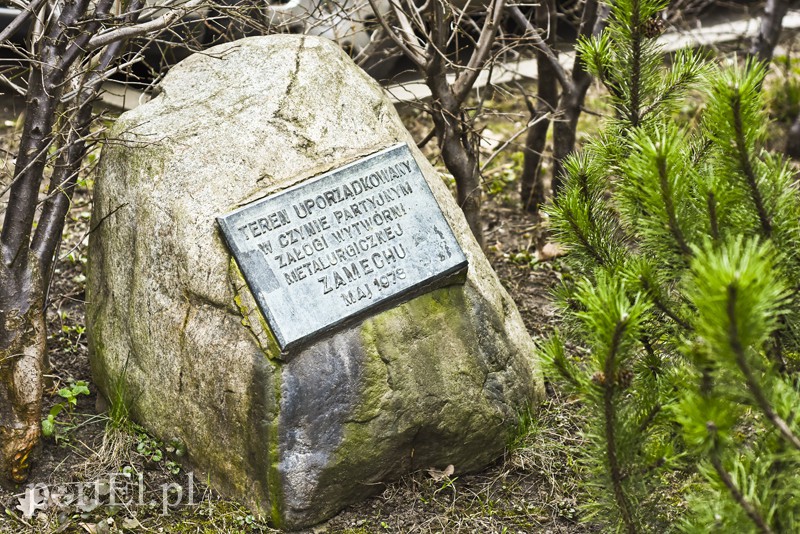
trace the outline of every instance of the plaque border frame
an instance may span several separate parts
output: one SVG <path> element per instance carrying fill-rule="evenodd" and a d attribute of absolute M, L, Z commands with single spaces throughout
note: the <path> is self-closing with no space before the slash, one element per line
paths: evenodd
<path fill-rule="evenodd" d="M 404 142 L 400 142 L 359 157 L 353 161 L 259 198 L 248 202 L 236 209 L 216 217 L 217 224 L 230 254 L 246 282 L 247 286 L 268 326 L 277 343 L 282 355 L 286 355 L 307 344 L 314 337 L 327 335 L 334 331 L 355 324 L 365 319 L 368 315 L 383 311 L 405 303 L 416 297 L 438 288 L 465 283 L 469 261 L 425 176 L 408 144 Z M 464 258 L 455 265 L 404 289 L 389 297 L 369 304 L 356 312 L 341 318 L 294 340 L 287 342 L 265 299 L 260 292 L 252 290 L 255 285 L 237 259 L 237 254 L 243 254 L 237 247 L 234 239 L 229 236 L 228 229 L 232 233 L 235 229 L 227 224 L 226 219 L 248 209 L 261 202 L 266 202 L 342 172 L 361 163 L 366 159 L 375 157 L 404 149 L 408 151 L 422 177 L 425 189 L 436 204 L 458 247 L 458 252 Z"/>

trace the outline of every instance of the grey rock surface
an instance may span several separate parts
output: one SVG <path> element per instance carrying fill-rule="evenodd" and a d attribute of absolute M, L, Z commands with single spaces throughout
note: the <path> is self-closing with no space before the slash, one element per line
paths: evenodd
<path fill-rule="evenodd" d="M 186 443 L 190 461 L 222 492 L 243 501 L 284 528 L 298 528 L 319 522 L 380 488 L 379 483 L 420 468 L 454 466 L 457 473 L 479 470 L 501 454 L 520 413 L 542 396 L 542 381 L 531 342 L 516 308 L 480 250 L 445 184 L 416 148 L 385 93 L 333 44 L 318 38 L 278 35 L 236 41 L 188 58 L 169 73 L 154 100 L 123 115 L 112 129 L 113 141 L 105 148 L 96 185 L 87 286 L 87 318 L 92 370 L 100 391 L 113 402 L 126 401 L 134 418 L 163 439 L 179 438 Z M 279 360 L 276 343 L 220 234 L 215 218 L 247 203 L 399 142 L 407 142 L 470 263 L 465 282 L 442 287 L 320 338 L 288 361 Z"/>

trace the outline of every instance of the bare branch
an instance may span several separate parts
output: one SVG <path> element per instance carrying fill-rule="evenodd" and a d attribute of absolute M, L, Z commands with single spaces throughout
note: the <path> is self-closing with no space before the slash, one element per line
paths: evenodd
<path fill-rule="evenodd" d="M 33 165 L 38 158 L 44 156 L 50 149 L 53 143 L 52 138 L 49 143 L 42 148 L 40 153 L 24 168 L 19 171 L 14 179 L 0 191 L 0 198 L 2 198 L 14 185 L 21 175 L 26 172 L 31 165 Z M 7 155 L 14 156 L 14 154 L 4 150 Z"/>
<path fill-rule="evenodd" d="M 109 13 L 115 0 L 99 0 L 96 5 L 93 16 L 86 26 L 62 55 L 59 59 L 59 67 L 65 70 L 69 69 L 76 60 L 86 53 L 86 47 L 92 35 L 98 31 L 102 22 L 109 18 Z M 74 22 L 78 22 L 79 19 Z"/>
<path fill-rule="evenodd" d="M 88 42 L 88 48 L 93 49 L 103 47 L 118 41 L 141 36 L 164 29 L 180 19 L 194 11 L 208 0 L 190 0 L 184 4 L 176 7 L 163 15 L 151 20 L 134 25 L 117 28 L 103 32 L 91 38 Z"/>
<path fill-rule="evenodd" d="M 431 2 L 436 0 L 427 0 L 419 5 L 415 5 L 413 1 L 406 1 L 409 6 L 409 16 L 411 16 L 418 30 L 424 34 L 426 31 L 426 24 L 422 14 L 428 10 Z M 392 0 L 392 4 L 399 0 Z"/>
<path fill-rule="evenodd" d="M 425 24 L 422 18 L 420 9 L 414 6 L 413 2 L 406 2 L 408 12 L 401 7 L 398 0 L 391 0 L 390 4 L 402 32 L 402 38 L 409 48 L 414 51 L 424 63 L 425 49 L 418 43 L 414 27 L 408 17 L 409 12 L 420 33 L 425 31 Z"/>
<path fill-rule="evenodd" d="M 100 77 L 98 81 L 102 82 L 107 80 L 117 73 L 122 72 L 126 69 L 138 63 L 141 63 L 144 59 L 143 50 L 138 50 L 133 58 L 112 68 L 106 70 Z M 79 93 L 81 89 L 76 89 L 64 95 L 61 100 L 62 103 L 66 103 L 74 99 Z"/>
<path fill-rule="evenodd" d="M 16 16 L 2 32 L 0 32 L 0 42 L 4 42 L 20 28 L 25 23 L 32 13 L 39 9 L 39 7 L 47 0 L 33 0 L 31 3 L 24 7 L 20 14 Z"/>
<path fill-rule="evenodd" d="M 24 97 L 28 93 L 26 93 L 25 89 L 11 81 L 6 75 L 0 74 L 0 83 L 5 85 L 19 95 Z"/>
<path fill-rule="evenodd" d="M 457 78 L 453 86 L 453 93 L 455 97 L 459 102 L 463 101 L 466 96 L 472 88 L 483 66 L 486 62 L 490 54 L 494 39 L 502 17 L 505 0 L 493 0 L 492 4 L 488 12 L 478 41 L 478 45 L 474 51 L 465 69 Z"/>
<path fill-rule="evenodd" d="M 69 34 L 84 17 L 89 5 L 89 0 L 77 0 L 63 5 L 57 15 L 50 13 L 51 20 L 46 27 L 46 36 L 36 45 L 39 62 L 32 64 L 28 84 L 29 97 L 16 168 L 25 170 L 15 172 L 15 180 L 10 190 L 9 202 L 0 236 L 3 260 L 6 266 L 10 266 L 18 260 L 27 261 L 27 249 L 29 245 L 38 197 L 38 190 L 43 178 L 43 171 L 47 160 L 42 148 L 51 142 L 57 107 L 68 67 L 77 59 L 77 53 L 70 58 L 66 53 L 69 42 Z M 79 34 L 73 42 L 88 41 L 86 34 Z"/>
<path fill-rule="evenodd" d="M 500 145 L 486 160 L 482 165 L 480 169 L 481 172 L 485 171 L 488 166 L 497 156 L 517 139 L 521 135 L 527 131 L 531 127 L 545 120 L 550 120 L 551 118 L 549 114 L 545 114 L 532 119 Z"/>
<path fill-rule="evenodd" d="M 453 23 L 453 27 L 458 28 L 466 21 L 469 21 L 475 28 L 479 30 L 472 18 L 467 16 L 470 0 L 466 4 L 463 9 L 458 10 L 450 3 L 449 5 L 452 9 L 455 15 Z M 448 48 L 452 44 L 453 40 L 457 39 L 460 33 L 453 31 L 450 36 L 447 43 Z"/>
<path fill-rule="evenodd" d="M 35 50 L 43 35 L 45 27 L 45 17 L 49 11 L 49 3 L 45 2 L 41 7 L 34 20 L 33 28 L 31 29 L 30 48 L 30 57 L 36 57 Z"/>
<path fill-rule="evenodd" d="M 517 6 L 510 6 L 508 8 L 511 15 L 519 24 L 526 28 L 526 36 L 530 36 L 533 46 L 543 54 L 544 54 L 557 77 L 560 84 L 565 92 L 573 90 L 572 83 L 566 71 L 561 64 L 552 49 L 546 43 L 537 30 L 525 16 Z"/>
<path fill-rule="evenodd" d="M 92 118 L 92 102 L 97 95 L 102 82 L 113 69 L 109 68 L 119 56 L 124 45 L 124 41 L 119 40 L 106 47 L 96 58 L 94 68 L 87 71 L 77 92 L 77 112 L 67 120 L 68 132 L 64 151 L 60 154 L 50 180 L 48 196 L 46 200 L 30 247 L 38 259 L 49 286 L 55 254 L 62 235 L 66 214 L 72 199 L 72 195 L 86 150 L 86 143 Z M 133 0 L 125 17 L 127 23 L 135 23 L 144 0 Z"/>
<path fill-rule="evenodd" d="M 388 36 L 400 49 L 406 57 L 414 63 L 419 69 L 424 69 L 425 63 L 424 58 L 415 51 L 408 47 L 404 39 L 399 36 L 389 25 L 386 19 L 381 13 L 375 3 L 375 0 L 368 0 L 379 22 Z"/>

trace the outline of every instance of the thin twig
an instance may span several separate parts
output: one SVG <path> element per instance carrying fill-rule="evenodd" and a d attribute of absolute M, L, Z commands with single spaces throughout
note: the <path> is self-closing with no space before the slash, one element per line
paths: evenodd
<path fill-rule="evenodd" d="M 736 485 L 727 471 L 722 464 L 718 451 L 715 447 L 710 454 L 711 463 L 721 480 L 737 503 L 745 512 L 762 533 L 769 534 L 773 532 L 752 504 L 744 496 Z M 714 434 L 716 433 L 716 426 L 713 422 L 709 422 L 706 427 Z"/>
<path fill-rule="evenodd" d="M 122 27 L 99 33 L 88 41 L 88 48 L 93 49 L 99 48 L 114 43 L 114 42 L 141 36 L 152 32 L 161 30 L 194 11 L 203 4 L 206 0 L 190 0 L 184 4 L 175 8 L 167 13 L 154 19 L 135 25 Z"/>
<path fill-rule="evenodd" d="M 532 45 L 538 50 L 545 55 L 554 71 L 564 91 L 573 91 L 572 83 L 566 71 L 551 48 L 541 36 L 537 30 L 525 16 L 517 6 L 508 6 L 508 11 L 517 23 L 523 26 L 526 30 L 525 36 L 529 36 L 532 41 Z"/>
<path fill-rule="evenodd" d="M 489 156 L 479 170 L 482 172 L 486 169 L 491 162 L 516 139 L 534 125 L 544 120 L 549 120 L 552 114 L 545 114 L 531 120 L 523 127 L 516 132 Z"/>
<path fill-rule="evenodd" d="M 47 0 L 33 0 L 32 2 L 25 6 L 21 12 L 12 20 L 0 34 L 0 42 L 4 42 L 18 30 L 27 20 L 33 12 L 39 9 L 39 7 Z"/>
<path fill-rule="evenodd" d="M 415 64 L 419 69 L 424 70 L 425 66 L 425 61 L 423 56 L 418 53 L 416 49 L 412 50 L 416 43 L 409 43 L 398 35 L 389 25 L 381 10 L 377 6 L 374 0 L 368 0 L 369 3 L 378 21 L 391 40 L 397 45 L 407 58 Z M 392 1 L 392 6 L 396 13 L 402 11 Z"/>
<path fill-rule="evenodd" d="M 457 101 L 462 102 L 473 86 L 482 68 L 488 59 L 494 40 L 495 35 L 499 27 L 503 14 L 503 8 L 505 4 L 505 0 L 494 0 L 491 5 L 488 11 L 478 40 L 478 44 L 472 54 L 465 69 L 457 78 L 453 85 L 453 93 Z"/>
<path fill-rule="evenodd" d="M 420 141 L 417 144 L 417 148 L 422 148 L 435 137 L 436 133 L 435 127 Z"/>

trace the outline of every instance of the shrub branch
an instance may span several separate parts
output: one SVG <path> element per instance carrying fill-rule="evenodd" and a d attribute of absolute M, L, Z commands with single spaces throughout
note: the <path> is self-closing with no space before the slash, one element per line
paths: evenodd
<path fill-rule="evenodd" d="M 733 285 L 728 285 L 728 301 L 727 312 L 729 323 L 729 344 L 734 353 L 737 365 L 744 376 L 747 386 L 761 410 L 767 418 L 778 430 L 783 437 L 796 449 L 800 451 L 800 440 L 791 430 L 788 425 L 773 409 L 747 360 L 744 347 L 742 345 L 736 322 L 735 309 L 737 294 L 737 288 Z"/>
<path fill-rule="evenodd" d="M 762 533 L 767 534 L 772 534 L 772 531 L 752 504 L 744 496 L 734 482 L 722 463 L 716 443 L 710 454 L 711 463 L 721 480 L 737 503 L 744 511 Z M 716 425 L 712 422 L 708 422 L 707 427 L 712 434 L 716 434 Z"/>
<path fill-rule="evenodd" d="M 629 534 L 636 534 L 637 530 L 631 506 L 623 487 L 622 482 L 623 478 L 617 454 L 616 428 L 616 407 L 614 401 L 614 396 L 616 391 L 615 372 L 616 360 L 627 324 L 624 319 L 618 322 L 614 331 L 610 348 L 604 367 L 605 378 L 603 399 L 604 403 L 605 436 L 606 440 L 606 452 L 615 499 L 620 511 L 626 529 Z"/>

